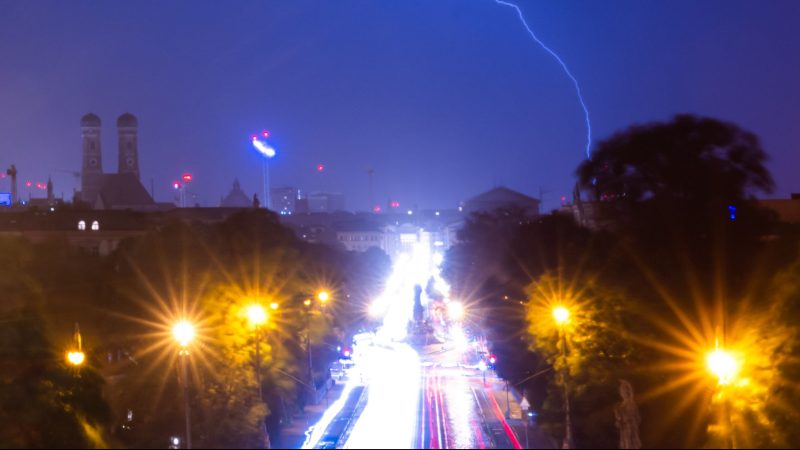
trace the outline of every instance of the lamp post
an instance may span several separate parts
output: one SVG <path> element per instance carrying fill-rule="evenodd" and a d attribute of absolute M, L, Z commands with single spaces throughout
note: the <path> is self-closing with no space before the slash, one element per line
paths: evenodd
<path fill-rule="evenodd" d="M 559 335 L 562 361 L 563 365 L 562 370 L 562 382 L 564 390 L 565 424 L 565 436 L 562 445 L 562 449 L 569 449 L 572 445 L 572 432 L 570 406 L 568 384 L 568 379 L 567 353 L 566 351 L 567 343 L 565 327 L 569 321 L 570 317 L 570 311 L 563 306 L 557 306 L 552 311 L 554 319 L 559 330 Z"/>
<path fill-rule="evenodd" d="M 73 339 L 72 350 L 67 353 L 67 361 L 74 369 L 76 377 L 80 377 L 80 369 L 85 361 L 85 355 L 82 350 L 82 339 L 81 337 L 78 323 L 76 321 L 74 330 Z"/>
<path fill-rule="evenodd" d="M 185 416 L 185 429 L 187 449 L 192 449 L 191 430 L 191 419 L 189 399 L 188 359 L 189 354 L 188 347 L 194 338 L 195 334 L 195 330 L 193 325 L 187 321 L 183 320 L 175 324 L 172 330 L 173 336 L 180 348 L 179 353 L 179 357 L 181 361 L 181 376 L 183 380 L 183 392 Z"/>
<path fill-rule="evenodd" d="M 311 298 L 307 298 L 303 301 L 306 308 L 306 345 L 308 361 L 308 379 L 310 387 L 314 396 L 314 401 L 316 401 L 317 393 L 316 384 L 314 380 L 313 373 L 312 352 L 310 336 L 311 315 L 313 311 L 313 305 L 314 303 Z M 323 309 L 331 297 L 329 292 L 325 290 L 320 290 L 315 296 L 320 305 Z"/>
<path fill-rule="evenodd" d="M 506 401 L 506 407 L 507 405 L 506 412 L 506 418 L 509 419 L 511 418 L 510 410 L 509 389 L 509 384 L 508 380 L 505 380 Z"/>
<path fill-rule="evenodd" d="M 740 369 L 740 361 L 731 352 L 719 347 L 718 341 L 714 350 L 709 352 L 706 356 L 706 364 L 709 371 L 717 380 L 716 390 L 722 403 L 722 410 L 726 431 L 725 435 L 726 445 L 728 449 L 735 449 L 734 436 L 730 409 L 731 409 L 730 403 L 728 397 L 724 391 L 726 386 L 732 383 L 736 378 Z"/>
<path fill-rule="evenodd" d="M 247 307 L 246 313 L 249 323 L 254 328 L 255 354 L 254 367 L 258 396 L 258 401 L 263 401 L 263 391 L 261 379 L 261 368 L 260 345 L 261 335 L 260 337 L 261 326 L 267 322 L 267 314 L 264 308 L 258 304 L 252 304 Z M 266 424 L 263 420 L 260 425 L 264 438 L 265 448 L 270 448 L 270 441 L 268 433 L 266 429 Z M 277 307 L 272 309 L 277 309 Z"/>

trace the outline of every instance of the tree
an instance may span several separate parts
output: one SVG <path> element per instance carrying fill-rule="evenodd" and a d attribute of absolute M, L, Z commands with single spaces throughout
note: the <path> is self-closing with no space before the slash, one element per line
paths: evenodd
<path fill-rule="evenodd" d="M 605 286 L 597 272 L 586 274 L 570 274 L 570 270 L 562 270 L 545 273 L 531 283 L 527 291 L 529 300 L 526 309 L 530 349 L 543 356 L 553 369 L 547 398 L 541 410 L 540 423 L 556 436 L 564 436 L 564 390 L 569 391 L 573 437 L 578 446 L 613 448 L 617 443 L 613 407 L 618 399 L 617 388 L 618 380 L 628 378 L 631 372 L 630 360 L 634 347 L 624 326 L 627 304 L 625 297 Z M 553 312 L 555 308 L 566 308 L 569 315 L 563 323 L 557 323 Z"/>
<path fill-rule="evenodd" d="M 671 122 L 635 125 L 600 143 L 590 159 L 583 162 L 577 170 L 580 186 L 591 194 L 593 200 L 601 202 L 605 220 L 621 225 L 652 227 L 663 221 L 672 224 L 708 226 L 711 218 L 724 220 L 736 212 L 728 207 L 738 208 L 740 216 L 755 192 L 772 192 L 773 180 L 764 164 L 768 157 L 755 135 L 731 123 L 679 114 Z"/>
<path fill-rule="evenodd" d="M 0 368 L 0 443 L 11 448 L 39 448 L 58 447 L 81 448 L 100 448 L 109 446 L 105 432 L 110 422 L 110 410 L 102 395 L 103 379 L 92 367 L 94 361 L 89 360 L 78 376 L 67 365 L 63 356 L 47 338 L 44 322 L 31 303 L 27 302 L 23 307 L 0 314 L 0 361 L 4 361 Z"/>

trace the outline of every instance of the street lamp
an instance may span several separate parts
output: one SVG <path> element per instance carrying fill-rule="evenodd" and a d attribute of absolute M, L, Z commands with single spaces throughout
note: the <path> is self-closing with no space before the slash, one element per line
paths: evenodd
<path fill-rule="evenodd" d="M 567 323 L 569 321 L 570 313 L 568 309 L 562 306 L 558 306 L 554 308 L 552 313 L 557 325 L 560 327 Z"/>
<path fill-rule="evenodd" d="M 173 336 L 175 340 L 180 346 L 179 355 L 181 362 L 181 369 L 183 382 L 186 436 L 187 449 L 192 449 L 189 395 L 188 362 L 188 355 L 189 357 L 188 347 L 195 337 L 195 328 L 190 322 L 183 320 L 174 325 L 172 329 Z"/>
<path fill-rule="evenodd" d="M 264 208 L 270 209 L 269 174 L 268 160 L 276 156 L 276 152 L 274 148 L 268 144 L 266 140 L 269 136 L 269 132 L 265 130 L 261 132 L 261 137 L 255 134 L 251 136 L 252 143 L 255 149 L 264 156 L 262 169 L 263 177 L 263 182 Z"/>
<path fill-rule="evenodd" d="M 725 421 L 726 433 L 726 442 L 727 448 L 731 449 L 735 448 L 732 422 L 730 409 L 731 407 L 728 398 L 723 392 L 724 388 L 732 383 L 737 377 L 741 367 L 739 359 L 731 352 L 719 347 L 719 342 L 717 342 L 714 350 L 707 353 L 706 358 L 706 366 L 709 372 L 716 378 L 717 382 L 716 390 L 722 403 L 723 413 L 723 417 Z"/>
<path fill-rule="evenodd" d="M 268 318 L 267 313 L 263 307 L 259 304 L 251 304 L 246 309 L 246 313 L 248 321 L 255 331 L 255 359 L 254 363 L 255 377 L 257 385 L 258 399 L 263 402 L 263 394 L 261 378 L 260 335 L 261 326 L 265 324 Z M 261 427 L 264 437 L 265 448 L 269 448 L 269 436 L 266 427 L 266 423 L 262 421 Z M 273 303 L 276 307 L 272 309 L 277 309 L 277 304 Z"/>
<path fill-rule="evenodd" d="M 68 352 L 67 357 L 68 362 L 72 365 L 78 368 L 84 363 L 85 357 L 84 353 L 80 351 L 74 352 Z"/>
<path fill-rule="evenodd" d="M 485 361 L 481 359 L 478 364 L 478 369 L 481 371 L 483 379 L 483 384 L 485 387 L 486 383 L 486 375 L 487 365 Z"/>
<path fill-rule="evenodd" d="M 464 318 L 465 314 L 465 310 L 463 304 L 459 302 L 451 302 L 447 304 L 447 312 L 450 319 L 455 322 L 459 322 Z"/>
<path fill-rule="evenodd" d="M 313 388 L 314 400 L 316 401 L 317 392 L 313 374 L 312 351 L 310 337 L 310 325 L 313 302 L 311 298 L 306 298 L 303 303 L 307 307 L 306 312 L 306 346 L 308 361 L 308 377 L 309 385 Z M 322 307 L 331 299 L 329 292 L 325 290 L 317 291 L 316 298 Z"/>
<path fill-rule="evenodd" d="M 567 343 L 565 327 L 569 321 L 570 317 L 570 312 L 565 306 L 557 306 L 552 309 L 552 314 L 559 331 L 559 337 L 561 342 L 562 372 L 562 382 L 564 389 L 565 425 L 565 437 L 561 447 L 567 449 L 571 448 L 572 440 L 572 432 L 570 408 L 568 384 L 567 382 L 568 376 L 568 368 L 566 348 L 567 348 Z"/>
<path fill-rule="evenodd" d="M 76 376 L 79 376 L 80 367 L 85 363 L 85 355 L 82 350 L 82 340 L 78 324 L 76 321 L 74 330 L 73 339 L 72 350 L 67 353 L 67 362 L 74 368 Z"/>
<path fill-rule="evenodd" d="M 718 348 L 708 353 L 706 360 L 707 368 L 717 379 L 719 385 L 724 386 L 731 383 L 738 373 L 739 369 L 739 363 L 731 353 L 723 349 Z"/>
<path fill-rule="evenodd" d="M 267 321 L 267 313 L 261 305 L 257 304 L 252 304 L 247 307 L 246 311 L 247 319 L 251 326 L 255 327 L 256 330 Z"/>

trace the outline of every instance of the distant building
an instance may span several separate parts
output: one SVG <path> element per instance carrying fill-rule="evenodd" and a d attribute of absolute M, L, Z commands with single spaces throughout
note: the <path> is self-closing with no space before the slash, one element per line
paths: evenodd
<path fill-rule="evenodd" d="M 514 209 L 523 211 L 529 216 L 535 217 L 539 215 L 539 210 L 540 200 L 512 190 L 504 187 L 497 187 L 471 198 L 464 202 L 463 209 L 465 213 L 469 213 L 484 212 L 489 213 L 505 209 Z"/>
<path fill-rule="evenodd" d="M 81 118 L 82 154 L 81 189 L 80 198 L 94 209 L 127 209 L 145 211 L 157 210 L 161 206 L 156 204 L 150 195 L 142 185 L 140 179 L 138 152 L 138 122 L 135 116 L 129 113 L 122 114 L 117 120 L 118 138 L 118 173 L 104 174 L 102 166 L 102 154 L 100 140 L 101 121 L 97 115 L 90 113 Z"/>
<path fill-rule="evenodd" d="M 788 199 L 768 199 L 758 200 L 757 203 L 762 207 L 766 208 L 775 212 L 781 221 L 789 223 L 800 223 L 800 193 L 792 193 Z"/>
<path fill-rule="evenodd" d="M 235 179 L 231 190 L 225 198 L 221 200 L 220 207 L 229 208 L 247 208 L 252 206 L 253 202 L 247 194 L 242 190 L 238 179 Z"/>
<path fill-rule="evenodd" d="M 336 225 L 336 232 L 337 240 L 346 250 L 362 252 L 374 247 L 386 251 L 386 243 L 385 234 L 380 225 L 376 223 L 363 221 L 351 221 L 353 222 L 340 223 Z"/>
<path fill-rule="evenodd" d="M 307 202 L 307 212 L 311 213 L 336 212 L 345 210 L 345 199 L 343 194 L 339 193 L 314 192 L 309 194 L 306 198 Z"/>
<path fill-rule="evenodd" d="M 293 187 L 286 186 L 282 187 L 270 188 L 270 203 L 271 201 L 270 209 L 281 215 L 290 215 L 296 213 L 296 204 L 298 197 L 298 189 Z"/>

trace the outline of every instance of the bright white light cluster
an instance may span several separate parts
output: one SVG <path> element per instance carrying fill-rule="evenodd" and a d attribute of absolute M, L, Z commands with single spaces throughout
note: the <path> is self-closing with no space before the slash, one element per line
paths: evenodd
<path fill-rule="evenodd" d="M 253 139 L 253 145 L 260 153 L 269 158 L 275 157 L 276 153 L 275 149 L 266 142 L 256 138 L 257 139 Z"/>
<path fill-rule="evenodd" d="M 416 434 L 416 422 L 418 414 L 421 372 L 419 358 L 416 352 L 406 344 L 392 344 L 386 347 L 374 346 L 365 352 L 364 365 L 365 376 L 369 381 L 369 401 L 358 421 L 354 427 L 344 448 L 413 448 Z"/>
<path fill-rule="evenodd" d="M 347 382 L 340 396 L 325 412 L 320 420 L 306 431 L 306 440 L 301 448 L 304 449 L 312 449 L 316 447 L 328 427 L 332 421 L 341 411 L 354 388 L 360 384 L 360 377 L 356 376 L 352 376 Z"/>

